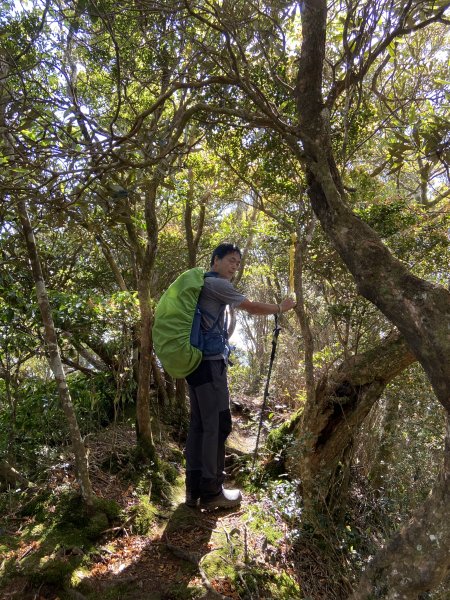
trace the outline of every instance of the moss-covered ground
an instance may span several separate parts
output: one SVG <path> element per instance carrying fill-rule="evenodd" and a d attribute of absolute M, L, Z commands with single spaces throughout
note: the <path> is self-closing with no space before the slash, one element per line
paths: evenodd
<path fill-rule="evenodd" d="M 133 436 L 129 426 L 125 425 L 119 435 L 115 433 L 114 453 L 107 444 L 108 432 L 97 443 L 91 442 L 91 472 L 93 485 L 98 499 L 94 508 L 88 511 L 77 494 L 72 471 L 54 469 L 47 485 L 35 490 L 5 494 L 1 508 L 0 531 L 0 598 L 27 600 L 36 598 L 48 600 L 84 599 L 95 600 L 180 600 L 221 596 L 236 600 L 301 598 L 301 592 L 286 557 L 286 527 L 262 491 L 257 493 L 251 479 L 251 455 L 240 455 L 230 470 L 235 470 L 244 489 L 244 501 L 238 510 L 208 513 L 185 506 L 182 457 L 177 446 L 165 448 L 157 473 L 151 466 L 138 464 L 133 454 Z"/>

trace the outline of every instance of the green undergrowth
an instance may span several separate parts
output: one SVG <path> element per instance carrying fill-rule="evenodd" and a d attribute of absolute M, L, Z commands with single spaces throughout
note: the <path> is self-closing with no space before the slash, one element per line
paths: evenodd
<path fill-rule="evenodd" d="M 68 585 L 75 570 L 89 563 L 90 553 L 95 551 L 96 543 L 110 526 L 119 518 L 120 508 L 114 501 L 97 498 L 92 509 L 86 508 L 80 497 L 70 492 L 61 493 L 58 497 L 47 492 L 43 492 L 24 504 L 20 516 L 24 523 L 15 536 L 0 536 L 0 545 L 6 557 L 1 564 L 0 575 L 0 588 L 12 576 L 23 576 L 33 585 L 50 584 L 59 588 Z"/>
<path fill-rule="evenodd" d="M 97 555 L 99 544 L 110 539 L 112 527 L 120 530 L 121 526 L 136 535 L 147 535 L 156 523 L 159 513 L 169 511 L 174 498 L 184 487 L 176 461 L 159 459 L 157 465 L 139 460 L 135 452 L 131 452 L 126 458 L 121 457 L 123 469 L 117 471 L 118 477 L 132 484 L 136 501 L 125 510 L 121 510 L 118 504 L 112 500 L 97 498 L 93 508 L 89 510 L 83 504 L 81 498 L 65 488 L 17 493 L 2 494 L 0 510 L 3 514 L 15 515 L 15 521 L 21 524 L 14 532 L 7 522 L 0 522 L 0 591 L 10 580 L 18 577 L 26 579 L 31 587 L 49 586 L 63 598 L 68 589 L 82 589 L 83 582 L 88 578 L 93 557 Z M 108 597 L 102 594 L 102 600 Z"/>
<path fill-rule="evenodd" d="M 242 597 L 270 598 L 272 600 L 291 600 L 295 598 L 301 598 L 301 591 L 299 586 L 291 576 L 286 573 L 256 567 L 243 571 L 239 579 L 240 583 L 239 587 Z"/>
<path fill-rule="evenodd" d="M 294 430 L 297 425 L 302 411 L 297 411 L 287 420 L 278 427 L 270 431 L 265 444 L 261 447 L 256 464 L 253 467 L 253 453 L 236 457 L 233 466 L 234 475 L 233 476 L 236 484 L 250 492 L 258 493 L 261 489 L 266 487 L 286 476 L 286 462 L 287 454 L 292 445 L 294 437 Z"/>
<path fill-rule="evenodd" d="M 132 528 L 133 533 L 140 535 L 145 535 L 149 532 L 155 521 L 157 510 L 154 504 L 152 504 L 148 497 L 142 496 L 138 503 L 131 508 Z"/>
<path fill-rule="evenodd" d="M 103 470 L 109 474 L 117 475 L 123 480 L 131 483 L 139 496 L 147 496 L 155 503 L 169 503 L 172 501 L 174 484 L 179 476 L 179 469 L 178 465 L 180 461 L 179 453 L 171 452 L 168 460 L 158 459 L 157 463 L 147 458 L 143 453 L 141 448 L 136 447 L 125 453 L 117 454 L 113 454 L 104 460 L 102 464 Z"/>
<path fill-rule="evenodd" d="M 271 478 L 275 478 L 284 473 L 286 469 L 285 464 L 287 453 L 292 444 L 294 436 L 294 431 L 300 419 L 302 411 L 300 410 L 295 413 L 278 427 L 274 429 L 269 433 L 266 444 L 266 450 L 268 453 L 268 458 L 264 465 L 264 472 L 266 477 Z"/>
<path fill-rule="evenodd" d="M 277 568 L 276 564 L 269 564 L 270 556 L 264 561 L 261 556 L 266 548 L 269 555 L 284 538 L 283 523 L 267 511 L 267 506 L 263 503 L 253 503 L 246 508 L 244 514 L 240 517 L 239 525 L 229 531 L 224 530 L 214 530 L 211 541 L 215 549 L 202 559 L 201 565 L 210 580 L 229 580 L 242 599 L 251 598 L 269 598 L 273 600 L 290 600 L 294 598 L 301 598 L 301 590 L 294 578 L 284 571 Z"/>
<path fill-rule="evenodd" d="M 18 542 L 16 538 L 10 534 L 5 532 L 5 531 L 2 527 L 0 530 L 0 555 L 3 556 L 12 548 L 15 549 L 17 548 Z"/>
<path fill-rule="evenodd" d="M 79 497 L 62 487 L 32 494 L 28 491 L 10 498 L 4 512 L 12 515 L 11 507 L 20 525 L 14 533 L 0 522 L 0 551 L 5 558 L 0 563 L 0 598 L 2 587 L 12 578 L 21 577 L 27 579 L 32 589 L 49 586 L 64 600 L 71 590 L 87 593 L 90 600 L 94 600 L 97 592 L 90 584 L 90 572 L 102 546 L 111 542 L 112 528 L 144 536 L 149 535 L 153 527 L 161 527 L 161 512 L 168 522 L 164 533 L 177 544 L 184 534 L 189 535 L 193 526 L 193 511 L 184 505 L 184 474 L 181 470 L 182 456 L 176 449 L 158 457 L 156 464 L 144 459 L 134 449 L 111 456 L 102 466 L 105 473 L 113 471 L 118 478 L 133 488 L 134 500 L 125 511 L 112 501 L 97 498 L 93 511 L 86 510 Z M 251 466 L 251 457 L 239 457 L 238 485 L 254 493 L 258 490 L 259 500 L 247 507 L 235 522 L 235 527 L 230 532 L 219 526 L 212 534 L 211 542 L 214 550 L 210 552 L 207 539 L 201 547 L 201 553 L 206 553 L 200 564 L 211 581 L 226 579 L 243 599 L 259 597 L 278 600 L 302 597 L 294 579 L 270 557 L 284 537 L 283 523 L 275 507 L 276 492 L 285 493 L 289 483 L 265 478 L 263 492 Z M 174 580 L 167 581 L 167 599 L 190 600 L 204 595 L 204 587 L 199 583 L 194 564 L 186 561 L 184 581 Z M 105 590 L 98 596 L 102 599 L 125 597 L 134 590 L 122 590 L 118 581 L 112 590 Z M 256 473 L 259 478 L 264 469 L 260 467 Z"/>
<path fill-rule="evenodd" d="M 258 535 L 263 536 L 265 542 L 274 545 L 283 537 L 283 531 L 281 527 L 281 523 L 261 504 L 253 504 L 248 507 L 245 520 L 249 529 Z"/>
<path fill-rule="evenodd" d="M 56 460 L 57 451 L 67 438 L 67 431 L 55 381 L 46 379 L 42 380 L 38 377 L 23 377 L 16 392 L 20 398 L 14 413 L 14 441 L 18 470 L 36 483 L 37 472 L 45 459 Z M 78 424 L 83 435 L 100 430 L 112 422 L 117 415 L 114 411 L 115 386 L 113 377 L 106 373 L 97 373 L 88 379 L 88 384 L 86 378 L 79 373 L 75 373 L 66 377 L 76 412 Z M 5 397 L 5 393 L 0 384 L 0 430 L 5 432 L 9 431 L 12 416 L 10 407 Z M 7 435 L 0 435 L 0 453 L 6 451 Z"/>

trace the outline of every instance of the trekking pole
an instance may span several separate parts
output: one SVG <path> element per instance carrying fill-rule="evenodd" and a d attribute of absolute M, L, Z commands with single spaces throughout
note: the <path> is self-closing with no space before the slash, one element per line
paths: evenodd
<path fill-rule="evenodd" d="M 272 368 L 274 362 L 276 351 L 278 336 L 281 330 L 281 329 L 278 323 L 278 319 L 279 315 L 277 313 L 275 316 L 275 326 L 273 332 L 272 343 L 272 347 L 267 378 L 264 392 L 263 401 L 261 409 L 258 429 L 256 442 L 254 454 L 253 459 L 252 470 L 254 470 L 257 458 L 259 441 L 263 422 L 264 414 L 266 407 L 267 402 L 269 395 L 269 387 Z"/>

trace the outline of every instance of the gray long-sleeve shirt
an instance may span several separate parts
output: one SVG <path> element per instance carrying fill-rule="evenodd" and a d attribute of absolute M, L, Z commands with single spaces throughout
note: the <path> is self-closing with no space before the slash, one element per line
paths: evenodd
<path fill-rule="evenodd" d="M 201 326 L 206 330 L 210 329 L 214 322 L 211 318 L 203 312 L 206 311 L 216 320 L 219 315 L 223 310 L 224 306 L 231 306 L 236 307 L 244 301 L 247 297 L 237 291 L 229 280 L 219 277 L 206 277 L 204 281 L 204 285 L 199 297 L 199 307 L 202 313 L 202 317 Z M 216 360 L 222 358 L 227 358 L 222 355 L 204 357 L 208 360 Z M 223 328 L 224 324 L 224 319 L 222 318 L 218 325 Z"/>

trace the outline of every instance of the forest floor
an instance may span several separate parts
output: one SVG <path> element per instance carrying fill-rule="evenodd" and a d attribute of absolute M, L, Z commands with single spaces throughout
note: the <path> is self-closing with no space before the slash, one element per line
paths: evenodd
<path fill-rule="evenodd" d="M 88 437 L 92 483 L 96 494 L 100 498 L 116 501 L 121 511 L 103 524 L 95 539 L 75 536 L 87 524 L 74 516 L 79 508 L 70 503 L 71 491 L 74 485 L 73 467 L 65 455 L 48 469 L 48 478 L 40 487 L 52 490 L 41 498 L 37 492 L 18 503 L 13 496 L 0 521 L 0 599 L 5 600 L 63 600 L 67 599 L 84 600 L 172 600 L 226 598 L 236 600 L 300 598 L 301 594 L 289 556 L 290 543 L 286 525 L 267 491 L 257 491 L 257 486 L 247 486 L 239 509 L 204 512 L 184 505 L 184 486 L 180 447 L 173 443 L 172 457 L 179 457 L 170 487 L 163 485 L 157 495 L 148 478 L 130 478 L 130 464 L 126 460 L 135 447 L 135 434 L 131 423 L 122 423 Z M 249 471 L 256 438 L 258 405 L 252 398 L 240 400 L 238 413 L 234 415 L 234 430 L 229 442 L 229 468 L 232 474 L 227 487 L 233 486 L 233 476 L 244 470 Z"/>

